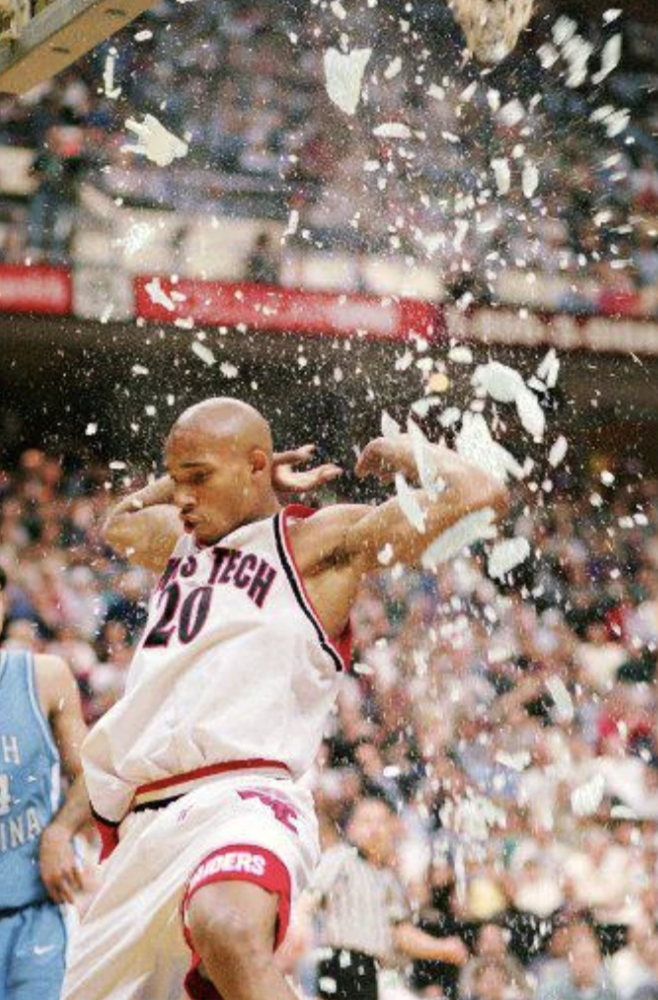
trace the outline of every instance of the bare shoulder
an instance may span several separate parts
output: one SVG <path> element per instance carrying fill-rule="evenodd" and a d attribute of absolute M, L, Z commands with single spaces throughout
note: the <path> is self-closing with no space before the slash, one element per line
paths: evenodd
<path fill-rule="evenodd" d="M 296 562 L 302 573 L 312 572 L 314 568 L 332 561 L 343 546 L 346 531 L 373 510 L 368 504 L 335 504 L 323 508 L 307 519 L 297 521 L 290 526 L 290 541 Z"/>
<path fill-rule="evenodd" d="M 70 667 L 62 657 L 50 654 L 38 654 L 34 656 L 35 670 L 35 680 L 39 699 L 42 708 L 47 716 L 54 710 L 61 699 L 66 698 L 77 685 Z"/>

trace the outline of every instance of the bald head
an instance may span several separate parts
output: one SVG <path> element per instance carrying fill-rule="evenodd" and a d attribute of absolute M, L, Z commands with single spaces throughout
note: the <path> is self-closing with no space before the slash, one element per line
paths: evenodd
<path fill-rule="evenodd" d="M 166 459 L 169 472 L 174 484 L 174 499 L 187 530 L 194 533 L 201 544 L 213 543 L 242 524 L 268 515 L 279 508 L 272 486 L 271 477 L 273 449 L 271 429 L 264 417 L 255 409 L 242 401 L 226 397 L 218 397 L 206 400 L 186 410 L 176 421 L 166 441 Z"/>
<path fill-rule="evenodd" d="M 214 397 L 203 401 L 185 410 L 174 423 L 168 439 L 181 434 L 201 435 L 216 440 L 218 444 L 230 441 L 234 450 L 260 448 L 271 458 L 273 449 L 271 429 L 264 417 L 253 407 L 239 400 L 228 397 Z"/>

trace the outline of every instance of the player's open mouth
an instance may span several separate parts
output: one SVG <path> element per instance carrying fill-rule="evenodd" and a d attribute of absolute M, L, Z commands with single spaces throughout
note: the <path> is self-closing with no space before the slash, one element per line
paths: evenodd
<path fill-rule="evenodd" d="M 198 521 L 192 518 L 186 517 L 181 517 L 185 532 L 192 533 L 195 529 L 198 523 Z"/>

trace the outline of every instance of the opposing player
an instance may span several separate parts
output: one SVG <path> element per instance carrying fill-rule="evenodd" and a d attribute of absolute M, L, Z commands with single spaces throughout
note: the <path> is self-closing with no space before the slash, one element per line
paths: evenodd
<path fill-rule="evenodd" d="M 175 424 L 165 445 L 168 476 L 120 503 L 107 525 L 107 538 L 121 551 L 161 572 L 145 631 L 131 667 L 126 695 L 93 729 L 82 752 L 92 805 L 105 832 L 107 851 L 118 841 L 105 867 L 103 883 L 76 940 L 64 992 L 66 1000 L 177 1000 L 184 980 L 189 997 L 231 1000 L 293 1000 L 294 994 L 274 965 L 273 952 L 285 935 L 291 900 L 305 885 L 318 859 L 317 829 L 310 795 L 295 780 L 311 767 L 349 655 L 349 613 L 362 577 L 379 568 L 378 554 L 388 545 L 393 559 L 413 566 L 433 539 L 466 514 L 488 506 L 500 512 L 506 505 L 506 488 L 445 448 L 433 447 L 433 463 L 446 485 L 444 491 L 414 491 L 425 518 L 423 534 L 411 526 L 396 498 L 377 506 L 337 505 L 315 512 L 298 505 L 282 509 L 272 486 L 272 441 L 269 425 L 259 413 L 235 399 L 211 399 L 186 411 Z M 418 474 L 408 438 L 371 441 L 358 460 L 357 473 L 389 479 L 396 470 L 413 480 Z"/>
<path fill-rule="evenodd" d="M 86 791 L 78 751 L 86 733 L 76 681 L 65 662 L 58 657 L 13 651 L 0 651 L 0 996 L 9 1000 L 59 1000 L 63 981 L 67 936 L 64 904 L 72 903 L 75 890 L 83 887 L 72 845 L 73 836 L 90 817 Z M 72 783 L 62 803 L 60 783 L 60 761 Z M 4 614 L 5 573 L 0 569 L 0 631 Z"/>

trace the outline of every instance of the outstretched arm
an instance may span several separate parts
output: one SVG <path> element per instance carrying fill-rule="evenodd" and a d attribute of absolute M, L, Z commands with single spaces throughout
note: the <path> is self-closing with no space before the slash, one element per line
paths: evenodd
<path fill-rule="evenodd" d="M 166 566 L 169 557 L 182 533 L 182 527 L 178 509 L 175 505 L 173 483 L 169 476 L 165 475 L 142 489 L 125 497 L 112 510 L 104 526 L 103 537 L 115 551 L 132 562 L 160 573 Z M 281 493 L 308 493 L 335 479 L 342 471 L 337 465 L 325 464 L 305 471 L 298 468 L 311 460 L 315 449 L 312 444 L 301 448 L 273 455 L 272 479 L 275 490 Z"/>
<path fill-rule="evenodd" d="M 397 497 L 374 508 L 346 530 L 343 546 L 346 557 L 357 560 L 363 573 L 379 567 L 378 555 L 387 544 L 392 547 L 392 561 L 415 565 L 433 540 L 469 513 L 488 508 L 498 515 L 507 509 L 508 497 L 506 486 L 443 446 L 433 445 L 428 448 L 433 473 L 441 482 L 441 489 L 412 489 L 411 494 L 422 515 L 422 530 L 411 524 Z M 355 470 L 359 476 L 373 475 L 388 482 L 399 472 L 410 483 L 418 482 L 419 475 L 410 436 L 401 434 L 395 441 L 379 438 L 371 442 L 361 454 Z"/>

